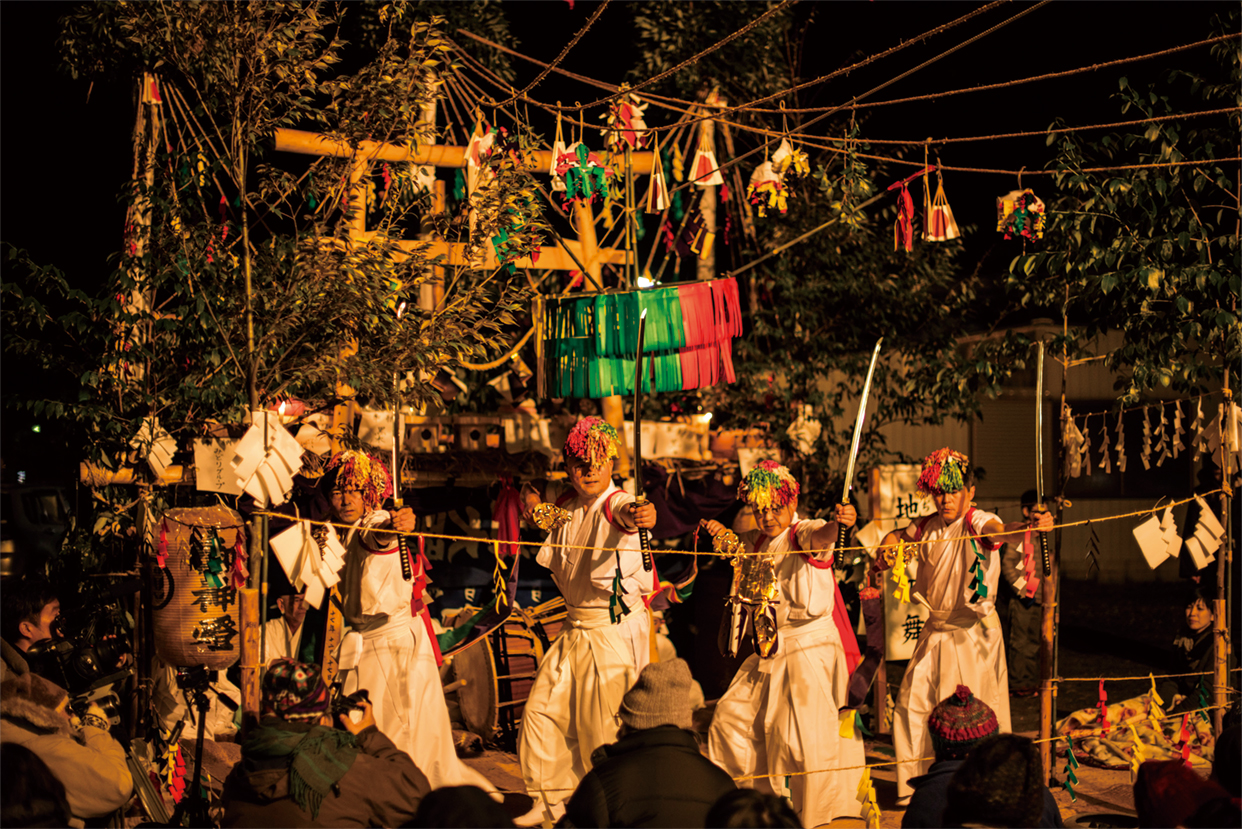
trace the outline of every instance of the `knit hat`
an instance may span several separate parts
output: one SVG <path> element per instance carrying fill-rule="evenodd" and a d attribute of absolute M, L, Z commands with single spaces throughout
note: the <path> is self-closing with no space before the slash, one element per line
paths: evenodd
<path fill-rule="evenodd" d="M 334 489 L 357 489 L 361 491 L 364 505 L 367 510 L 376 510 L 385 499 L 393 493 L 391 479 L 387 468 L 382 461 L 361 451 L 353 450 L 344 450 L 333 455 L 326 465 L 321 485 L 325 493 L 330 493 Z"/>
<path fill-rule="evenodd" d="M 980 742 L 969 754 L 953 776 L 947 789 L 943 826 L 979 825 L 998 827 L 1039 827 L 1043 810 L 1045 788 L 1039 754 L 1031 739 L 1017 734 L 995 734 Z M 1170 824 L 1140 824 L 1145 826 Z"/>
<path fill-rule="evenodd" d="M 739 485 L 738 498 L 758 510 L 775 509 L 783 508 L 797 498 L 800 488 L 787 467 L 770 460 L 762 460 L 748 473 Z"/>
<path fill-rule="evenodd" d="M 962 759 L 981 740 L 997 732 L 999 727 L 994 711 L 985 703 L 975 697 L 966 685 L 958 685 L 955 694 L 940 702 L 927 717 L 936 759 Z"/>
<path fill-rule="evenodd" d="M 683 659 L 676 658 L 671 661 L 652 663 L 644 668 L 635 684 L 624 696 L 620 708 L 621 721 L 634 730 L 649 729 L 664 725 L 670 725 L 687 730 L 692 728 L 692 711 L 690 699 L 691 675 L 688 665 Z"/>
<path fill-rule="evenodd" d="M 619 457 L 619 438 L 615 429 L 601 418 L 589 416 L 578 421 L 568 434 L 562 451 L 566 458 L 573 458 L 589 464 L 593 468 L 601 466 L 611 459 Z"/>
<path fill-rule="evenodd" d="M 1203 779 L 1181 760 L 1147 761 L 1140 765 L 1133 788 L 1135 806 L 1141 826 L 1193 826 L 1226 825 L 1191 821 L 1196 812 L 1214 800 L 1229 801 L 1230 795 L 1218 782 Z"/>
<path fill-rule="evenodd" d="M 287 658 L 273 660 L 262 679 L 263 716 L 275 716 L 287 721 L 317 721 L 328 711 L 330 703 L 329 691 L 321 676 L 319 665 L 303 663 Z"/>

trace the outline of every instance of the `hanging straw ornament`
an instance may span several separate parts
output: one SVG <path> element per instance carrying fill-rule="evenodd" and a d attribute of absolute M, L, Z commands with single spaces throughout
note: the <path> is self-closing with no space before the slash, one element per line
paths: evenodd
<path fill-rule="evenodd" d="M 691 165 L 691 177 L 694 184 L 700 187 L 718 186 L 724 183 L 714 151 L 713 142 L 704 132 L 700 132 L 697 149 Z"/>
<path fill-rule="evenodd" d="M 960 237 L 960 232 L 944 192 L 939 159 L 937 159 L 937 189 L 929 211 L 926 216 L 924 240 L 935 242 L 949 241 Z"/>
<path fill-rule="evenodd" d="M 758 217 L 766 217 L 768 208 L 778 209 L 783 215 L 787 209 L 787 191 L 780 177 L 776 172 L 770 160 L 766 160 L 751 173 L 746 194 L 748 201 L 757 208 Z"/>
<path fill-rule="evenodd" d="M 659 147 L 658 136 L 655 136 L 652 149 L 653 155 L 653 167 L 649 189 L 644 202 L 644 210 L 648 213 L 662 213 L 669 205 L 669 193 L 663 170 L 663 164 Z"/>
<path fill-rule="evenodd" d="M 1124 424 L 1122 415 L 1119 411 L 1117 418 L 1117 442 L 1115 446 L 1117 453 L 1117 467 L 1120 472 L 1124 474 L 1126 470 L 1126 459 L 1124 441 Z"/>
<path fill-rule="evenodd" d="M 1143 436 L 1141 454 L 1141 460 L 1144 466 L 1145 470 L 1150 470 L 1151 466 L 1152 444 L 1151 425 L 1149 416 L 1150 412 L 1149 407 L 1143 407 Z"/>
<path fill-rule="evenodd" d="M 551 187 L 554 192 L 564 192 L 566 188 L 566 183 L 557 170 L 559 158 L 569 152 L 563 138 L 562 127 L 562 118 L 559 111 L 561 104 L 558 100 L 558 111 L 556 120 L 555 135 L 548 172 L 551 178 Z"/>
<path fill-rule="evenodd" d="M 1107 430 L 1106 416 L 1102 416 L 1100 429 L 1101 435 L 1101 442 L 1099 448 L 1101 455 L 1100 467 L 1105 474 L 1111 474 L 1112 468 L 1112 464 L 1110 454 L 1110 442 Z"/>

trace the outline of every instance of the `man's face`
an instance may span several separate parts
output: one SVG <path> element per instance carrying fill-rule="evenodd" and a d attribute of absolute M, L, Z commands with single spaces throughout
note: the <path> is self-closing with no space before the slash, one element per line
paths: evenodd
<path fill-rule="evenodd" d="M 602 494 L 611 484 L 614 461 L 611 459 L 600 465 L 592 467 L 586 462 L 572 457 L 567 459 L 566 466 L 569 481 L 580 497 L 587 499 L 592 499 Z"/>
<path fill-rule="evenodd" d="M 60 614 L 60 604 L 59 600 L 54 599 L 41 610 L 37 620 L 27 620 L 20 623 L 19 629 L 27 643 L 27 646 L 53 638 L 52 628 Z"/>
<path fill-rule="evenodd" d="M 300 626 L 307 612 L 307 605 L 303 594 L 280 597 L 277 603 L 282 615 L 293 628 Z"/>
<path fill-rule="evenodd" d="M 761 531 L 769 537 L 774 537 L 789 527 L 797 510 L 797 500 L 796 498 L 782 507 L 770 507 L 766 509 L 753 508 L 757 524 Z"/>
<path fill-rule="evenodd" d="M 975 496 L 975 487 L 971 486 L 953 493 L 941 494 L 933 494 L 932 498 L 940 516 L 945 523 L 951 523 L 962 517 L 968 509 Z"/>
<path fill-rule="evenodd" d="M 1191 631 L 1197 634 L 1208 628 L 1214 622 L 1214 615 L 1202 599 L 1197 599 L 1186 607 L 1186 618 L 1187 624 Z"/>
<path fill-rule="evenodd" d="M 337 487 L 330 494 L 330 500 L 334 514 L 336 520 L 342 523 L 353 524 L 362 518 L 367 512 L 363 499 L 362 489 L 350 489 Z"/>

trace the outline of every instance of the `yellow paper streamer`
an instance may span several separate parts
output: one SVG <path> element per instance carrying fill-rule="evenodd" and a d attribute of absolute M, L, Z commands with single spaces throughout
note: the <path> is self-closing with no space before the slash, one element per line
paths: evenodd
<path fill-rule="evenodd" d="M 1160 721 L 1165 718 L 1165 713 L 1162 708 L 1163 700 L 1157 691 L 1154 674 L 1148 674 L 1152 684 L 1149 699 L 1149 703 L 1148 718 L 1154 728 L 1159 732 L 1161 729 Z"/>
<path fill-rule="evenodd" d="M 1131 736 L 1133 751 L 1133 755 L 1130 761 L 1132 776 L 1137 775 L 1138 770 L 1142 763 L 1147 759 L 1145 750 L 1141 742 L 1133 725 L 1129 723 L 1127 726 Z"/>
<path fill-rule="evenodd" d="M 839 713 L 839 733 L 840 737 L 847 739 L 854 739 L 855 731 L 854 725 L 855 723 L 855 712 L 851 709 Z"/>
<path fill-rule="evenodd" d="M 904 603 L 910 603 L 910 584 L 906 569 L 905 542 L 899 539 L 892 569 L 892 580 L 899 586 L 893 595 Z"/>
<path fill-rule="evenodd" d="M 862 805 L 861 813 L 865 824 L 869 829 L 877 829 L 880 825 L 880 814 L 875 789 L 871 779 L 869 768 L 864 768 L 860 780 L 856 797 Z"/>

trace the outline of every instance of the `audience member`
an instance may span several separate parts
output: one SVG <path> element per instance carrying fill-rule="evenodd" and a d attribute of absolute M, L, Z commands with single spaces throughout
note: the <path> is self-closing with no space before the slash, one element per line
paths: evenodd
<path fill-rule="evenodd" d="M 952 827 L 975 825 L 1002 827 L 1064 827 L 1054 799 L 1042 780 L 1042 767 L 1036 746 L 1029 738 L 1007 733 L 988 737 L 971 750 L 948 784 L 943 826 Z"/>
<path fill-rule="evenodd" d="M 1210 675 L 1214 668 L 1213 634 L 1215 595 L 1215 588 L 1200 584 L 1189 589 L 1185 604 L 1185 625 L 1180 636 L 1173 641 L 1177 659 L 1174 673 L 1191 674 L 1161 681 L 1159 692 L 1169 710 L 1192 709 L 1199 707 L 1197 692 L 1202 684 L 1210 692 L 1212 680 Z M 1230 670 L 1236 666 L 1236 658 L 1230 653 L 1228 663 Z M 1231 675 L 1231 685 L 1236 684 Z"/>
<path fill-rule="evenodd" d="M 262 680 L 263 709 L 260 723 L 242 744 L 242 759 L 224 783 L 225 827 L 398 826 L 411 819 L 431 785 L 407 754 L 397 749 L 377 728 L 371 705 L 364 702 L 360 721 L 341 714 L 343 730 L 333 729 L 327 688 L 316 665 L 281 659 L 270 664 Z"/>
<path fill-rule="evenodd" d="M 748 788 L 741 788 L 725 794 L 708 810 L 705 826 L 714 829 L 802 829 L 802 824 L 788 800 L 775 795 Z"/>
<path fill-rule="evenodd" d="M 3 670 L 0 682 L 0 743 L 21 745 L 37 755 L 65 786 L 65 794 L 71 814 L 81 820 L 106 816 L 123 806 L 132 795 L 133 785 L 124 748 L 110 735 L 104 712 L 92 705 L 79 721 L 72 720 L 68 712 L 68 693 L 57 685 L 31 672 L 21 653 L 6 641 L 0 640 L 0 653 L 3 657 Z"/>
<path fill-rule="evenodd" d="M 63 827 L 69 825 L 71 818 L 65 787 L 40 758 L 25 746 L 12 742 L 0 744 L 0 767 L 5 771 L 0 778 L 0 825 L 7 827 Z"/>
<path fill-rule="evenodd" d="M 933 745 L 935 760 L 926 774 L 910 779 L 914 791 L 902 821 L 903 829 L 943 826 L 949 784 L 953 776 L 962 765 L 968 753 L 981 741 L 998 732 L 998 723 L 994 712 L 986 703 L 974 697 L 966 686 L 960 684 L 955 693 L 938 704 L 929 715 L 928 728 Z"/>
<path fill-rule="evenodd" d="M 1238 825 L 1236 804 L 1231 803 L 1229 792 L 1215 782 L 1203 779 L 1180 760 L 1148 761 L 1141 765 L 1134 783 L 1134 799 L 1140 827 L 1213 827 Z M 1231 806 L 1234 817 L 1232 823 L 1215 822 L 1216 818 L 1225 816 Z"/>
<path fill-rule="evenodd" d="M 467 785 L 443 787 L 432 791 L 423 798 L 412 820 L 404 825 L 409 829 L 434 829 L 439 826 L 448 829 L 513 829 L 514 825 L 504 808 L 482 789 L 476 786 Z"/>
<path fill-rule="evenodd" d="M 1242 769 L 1239 764 L 1242 759 L 1242 746 L 1239 741 L 1242 736 L 1242 727 L 1236 724 L 1225 728 L 1216 740 L 1213 766 L 1209 779 L 1221 785 L 1235 798 L 1242 796 Z"/>
<path fill-rule="evenodd" d="M 20 583 L 6 587 L 0 612 L 0 636 L 24 653 L 33 645 L 53 638 L 53 630 L 60 616 L 60 603 L 47 580 L 35 577 L 25 579 Z"/>
<path fill-rule="evenodd" d="M 646 665 L 634 686 L 624 696 L 619 710 L 622 727 L 618 742 L 600 747 L 592 754 L 592 769 L 583 778 L 567 804 L 565 814 L 558 825 L 578 827 L 703 827 L 709 808 L 724 794 L 737 788 L 727 773 L 702 755 L 692 728 L 691 686 L 693 681 L 687 663 L 680 659 Z"/>

